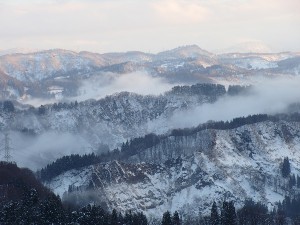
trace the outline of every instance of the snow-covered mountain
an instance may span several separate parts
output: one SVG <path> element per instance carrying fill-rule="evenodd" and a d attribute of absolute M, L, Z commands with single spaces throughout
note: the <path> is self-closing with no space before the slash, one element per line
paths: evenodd
<path fill-rule="evenodd" d="M 93 70 L 101 65 L 105 64 L 104 60 L 95 54 L 91 56 L 86 54 L 81 54 L 70 51 L 57 49 L 58 50 L 51 50 L 33 53 L 23 54 L 13 54 L 5 55 L 0 57 L 0 69 L 2 70 L 11 76 L 21 81 L 26 83 L 33 82 L 66 75 L 75 75 L 79 73 L 87 73 Z"/>
<path fill-rule="evenodd" d="M 62 196 L 64 200 L 72 199 L 76 201 L 93 202 L 106 205 L 110 208 L 140 210 L 149 215 L 155 216 L 166 210 L 174 211 L 179 210 L 183 215 L 188 213 L 196 215 L 199 211 L 205 214 L 204 210 L 209 208 L 214 200 L 220 204 L 224 200 L 234 200 L 238 205 L 248 198 L 263 202 L 271 208 L 274 207 L 275 202 L 283 199 L 285 195 L 299 193 L 300 189 L 290 186 L 289 179 L 282 177 L 281 168 L 284 157 L 289 157 L 291 166 L 291 174 L 300 175 L 300 145 L 299 122 L 290 122 L 283 120 L 276 121 L 268 120 L 262 122 L 248 124 L 229 129 L 207 129 L 180 135 L 169 135 L 154 146 L 146 149 L 141 148 L 136 154 L 126 159 L 97 164 L 82 168 L 68 171 L 50 180 L 46 183 L 53 191 Z"/>
<path fill-rule="evenodd" d="M 7 83 L 7 89 L 10 89 L 9 94 L 4 94 L 1 98 L 9 98 L 23 102 L 27 99 L 41 98 L 46 99 L 63 99 L 80 97 L 81 93 L 80 91 L 82 84 L 88 79 L 93 78 L 100 79 L 107 74 L 113 77 L 117 77 L 121 74 L 125 74 L 140 71 L 147 72 L 150 76 L 162 78 L 169 83 L 176 83 L 187 84 L 204 82 L 226 84 L 230 83 L 243 84 L 251 84 L 253 79 L 258 76 L 269 76 L 270 72 L 274 78 L 284 74 L 294 76 L 299 74 L 299 53 L 252 53 L 232 53 L 216 55 L 206 51 L 195 45 L 190 45 L 154 54 L 140 52 L 108 53 L 102 54 L 87 52 L 76 52 L 58 49 L 27 53 L 7 54 L 0 56 L 0 71 L 1 71 L 20 85 L 17 89 L 14 84 Z M 0 81 L 3 86 L 4 81 Z"/>
<path fill-rule="evenodd" d="M 294 53 L 284 52 L 282 53 L 276 53 L 278 54 L 270 53 L 233 53 L 223 54 L 219 55 L 219 59 L 224 63 L 226 64 L 233 65 L 232 64 L 245 69 L 250 70 L 254 70 L 269 69 L 278 68 L 278 70 L 283 70 L 287 68 L 281 68 L 281 64 L 287 60 L 289 59 L 294 61 L 295 62 L 299 61 L 296 59 L 299 57 L 299 53 Z M 290 68 L 294 68 L 296 66 L 294 65 L 290 65 L 289 64 Z M 294 74 L 294 73 L 290 71 L 290 74 Z M 276 75 L 276 70 L 274 70 L 274 71 Z"/>
<path fill-rule="evenodd" d="M 156 55 L 156 58 L 167 60 L 165 59 L 187 58 L 197 58 L 206 56 L 207 57 L 212 57 L 215 55 L 203 49 L 196 45 L 188 45 L 186 46 L 179 47 L 171 50 L 161 52 Z"/>

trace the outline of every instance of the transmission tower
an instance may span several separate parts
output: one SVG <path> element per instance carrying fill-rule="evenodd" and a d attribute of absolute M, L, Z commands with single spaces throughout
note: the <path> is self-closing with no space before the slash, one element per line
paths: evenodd
<path fill-rule="evenodd" d="M 7 131 L 4 135 L 4 159 L 7 163 L 12 162 L 13 162 L 11 154 L 12 147 L 11 149 L 10 145 L 10 141 L 9 134 Z"/>

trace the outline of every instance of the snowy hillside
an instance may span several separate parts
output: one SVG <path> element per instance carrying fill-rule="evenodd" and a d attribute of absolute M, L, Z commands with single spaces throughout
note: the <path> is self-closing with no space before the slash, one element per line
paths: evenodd
<path fill-rule="evenodd" d="M 257 57 L 241 57 L 243 58 L 231 59 L 223 60 L 231 64 L 233 64 L 241 68 L 245 69 L 256 70 L 263 69 L 274 68 L 278 67 L 277 63 L 275 62 L 270 61 L 263 58 Z"/>
<path fill-rule="evenodd" d="M 227 130 L 217 130 L 213 129 L 203 130 L 191 135 L 183 136 L 170 136 L 162 142 L 148 149 L 140 149 L 139 153 L 122 162 L 118 161 L 94 165 L 77 170 L 68 171 L 51 180 L 47 184 L 52 190 L 66 199 L 70 198 L 80 200 L 84 196 L 93 196 L 92 201 L 103 204 L 107 204 L 109 208 L 140 210 L 144 211 L 147 215 L 155 216 L 166 210 L 178 210 L 183 214 L 188 213 L 196 215 L 200 211 L 208 208 L 215 199 L 220 205 L 223 200 L 235 200 L 238 206 L 245 198 L 252 198 L 256 201 L 262 201 L 271 208 L 275 202 L 283 199 L 285 194 L 299 192 L 299 190 L 289 186 L 289 179 L 282 177 L 280 168 L 284 157 L 289 157 L 293 174 L 300 175 L 300 145 L 299 122 L 288 122 L 282 121 L 274 122 L 268 121 Z M 67 195 L 68 188 L 70 191 Z"/>
<path fill-rule="evenodd" d="M 216 101 L 220 97 L 226 94 L 225 87 L 220 85 L 206 84 L 198 84 L 190 86 L 178 86 L 163 95 L 155 96 L 145 96 L 127 92 L 118 93 L 99 100 L 90 100 L 81 102 L 63 103 L 41 106 L 37 109 L 31 108 L 24 110 L 17 110 L 10 112 L 2 110 L 0 115 L 1 133 L 8 128 L 12 133 L 11 141 L 15 143 L 16 157 L 21 165 L 36 168 L 36 164 L 32 163 L 28 165 L 22 163 L 28 162 L 23 158 L 29 158 L 33 156 L 25 155 L 26 149 L 35 149 L 39 153 L 33 157 L 40 158 L 39 164 L 44 166 L 52 160 L 62 156 L 71 152 L 82 153 L 101 150 L 101 146 L 106 145 L 112 150 L 120 145 L 127 140 L 136 137 L 144 135 L 151 132 L 160 133 L 168 131 L 170 128 L 166 126 L 162 127 L 161 121 L 167 120 L 177 111 L 190 108 L 205 103 L 211 103 Z M 77 146 L 74 146 L 74 140 L 77 140 Z M 42 143 L 49 142 L 48 146 Z M 82 150 L 78 149 L 81 145 Z M 25 134 L 26 138 L 22 138 Z M 70 144 L 65 140 L 69 140 Z"/>

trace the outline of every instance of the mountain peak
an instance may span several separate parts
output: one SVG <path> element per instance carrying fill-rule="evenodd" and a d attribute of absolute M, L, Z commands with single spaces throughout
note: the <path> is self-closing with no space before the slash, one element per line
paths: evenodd
<path fill-rule="evenodd" d="M 182 46 L 169 50 L 158 53 L 158 55 L 163 56 L 173 55 L 173 57 L 179 58 L 177 57 L 190 58 L 196 58 L 200 56 L 212 56 L 213 54 L 201 48 L 197 45 L 193 44 L 195 45 L 188 45 Z"/>

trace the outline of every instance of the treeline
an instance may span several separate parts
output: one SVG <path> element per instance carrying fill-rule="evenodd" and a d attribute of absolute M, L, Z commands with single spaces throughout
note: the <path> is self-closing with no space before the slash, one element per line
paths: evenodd
<path fill-rule="evenodd" d="M 280 114 L 280 118 L 276 116 L 271 116 L 264 114 L 259 114 L 257 115 L 251 115 L 246 117 L 242 117 L 236 118 L 231 121 L 225 121 L 227 122 L 222 121 L 214 122 L 215 121 L 205 123 L 193 128 L 177 129 L 173 129 L 169 135 L 164 135 L 148 134 L 143 137 L 135 138 L 122 144 L 120 151 L 120 156 L 124 158 L 134 155 L 140 151 L 141 151 L 154 146 L 158 144 L 163 140 L 171 136 L 189 136 L 204 130 L 210 129 L 223 130 L 233 129 L 241 126 L 270 120 L 271 121 L 278 121 L 284 117 Z M 296 115 L 298 116 L 293 115 L 293 117 L 286 115 L 285 120 L 297 119 L 297 121 L 300 121 L 300 114 Z"/>
<path fill-rule="evenodd" d="M 234 118 L 233 120 L 229 121 L 219 121 L 217 122 L 213 121 L 202 124 L 194 128 L 176 129 L 172 130 L 171 135 L 172 136 L 188 136 L 194 134 L 203 130 L 211 129 L 220 130 L 226 130 L 233 129 L 246 125 L 254 124 L 256 123 L 269 121 L 276 122 L 280 121 L 295 122 L 300 122 L 300 113 L 294 113 L 292 114 L 284 114 L 270 115 L 264 114 L 250 115 L 246 117 L 242 117 Z"/>
<path fill-rule="evenodd" d="M 165 136 L 159 136 L 155 134 L 151 133 L 152 134 L 148 134 L 143 137 L 134 138 L 127 142 L 122 144 L 120 151 L 121 151 L 121 154 L 124 158 L 129 157 L 136 154 L 140 151 L 154 146 L 158 144 L 161 140 L 162 139 L 167 137 Z"/>
<path fill-rule="evenodd" d="M 188 86 L 174 86 L 171 91 L 167 92 L 167 94 L 171 94 L 181 95 L 185 94 L 190 95 L 199 95 L 208 96 L 212 97 L 212 100 L 216 100 L 218 98 L 216 97 L 222 96 L 226 94 L 226 91 L 225 86 L 218 84 L 213 84 L 205 83 L 203 84 L 199 83 L 194 85 Z"/>
<path fill-rule="evenodd" d="M 37 172 L 39 178 L 43 181 L 49 180 L 57 176 L 66 171 L 73 169 L 79 169 L 79 168 L 91 165 L 96 164 L 103 161 L 104 154 L 102 157 L 94 154 L 95 153 L 90 153 L 92 154 L 83 154 L 85 155 L 73 154 L 68 156 L 64 156 L 49 164 L 44 168 Z"/>
<path fill-rule="evenodd" d="M 250 85 L 246 86 L 234 85 L 229 85 L 227 92 L 229 96 L 230 95 L 232 96 L 244 94 L 249 94 L 251 90 L 254 87 Z"/>
<path fill-rule="evenodd" d="M 194 85 L 188 86 L 174 86 L 171 91 L 167 92 L 167 94 L 181 94 L 198 95 L 202 95 L 214 97 L 212 99 L 216 100 L 217 97 L 225 95 L 226 93 L 231 96 L 243 94 L 249 94 L 253 86 L 229 85 L 227 92 L 224 86 L 219 84 L 199 83 Z"/>
<path fill-rule="evenodd" d="M 272 118 L 273 117 L 266 114 L 259 114 L 255 115 L 250 115 L 246 117 L 242 117 L 234 118 L 233 120 L 229 121 L 219 121 L 217 122 L 213 121 L 202 124 L 194 128 L 176 129 L 172 130 L 171 135 L 172 136 L 188 136 L 204 130 L 210 129 L 221 130 L 225 130 L 237 128 L 241 126 L 262 122 L 269 120 L 275 120 Z M 300 120 L 300 116 L 299 114 L 299 118 Z"/>
<path fill-rule="evenodd" d="M 176 136 L 174 137 L 183 136 L 189 136 L 204 130 L 212 129 L 217 130 L 227 130 L 237 128 L 242 126 L 247 125 L 253 124 L 261 122 L 270 121 L 276 122 L 281 120 L 286 121 L 300 122 L 300 113 L 294 113 L 292 114 L 286 114 L 270 115 L 264 114 L 250 115 L 246 117 L 242 117 L 236 118 L 230 121 L 219 121 L 217 122 L 213 121 L 205 123 L 193 128 L 173 129 L 169 135 L 162 135 L 148 134 L 143 137 L 135 138 L 122 144 L 120 155 L 126 158 L 126 157 L 134 155 L 138 152 L 154 146 L 160 143 L 164 139 L 170 136 Z"/>
<path fill-rule="evenodd" d="M 48 106 L 43 105 L 39 106 L 37 110 L 37 113 L 41 115 L 45 114 L 48 108 L 49 109 L 50 109 L 54 111 L 58 111 L 68 109 L 73 109 L 78 107 L 78 103 L 76 100 L 75 102 L 65 103 L 66 102 L 62 103 L 62 102 L 51 104 L 53 105 L 46 105 Z"/>

